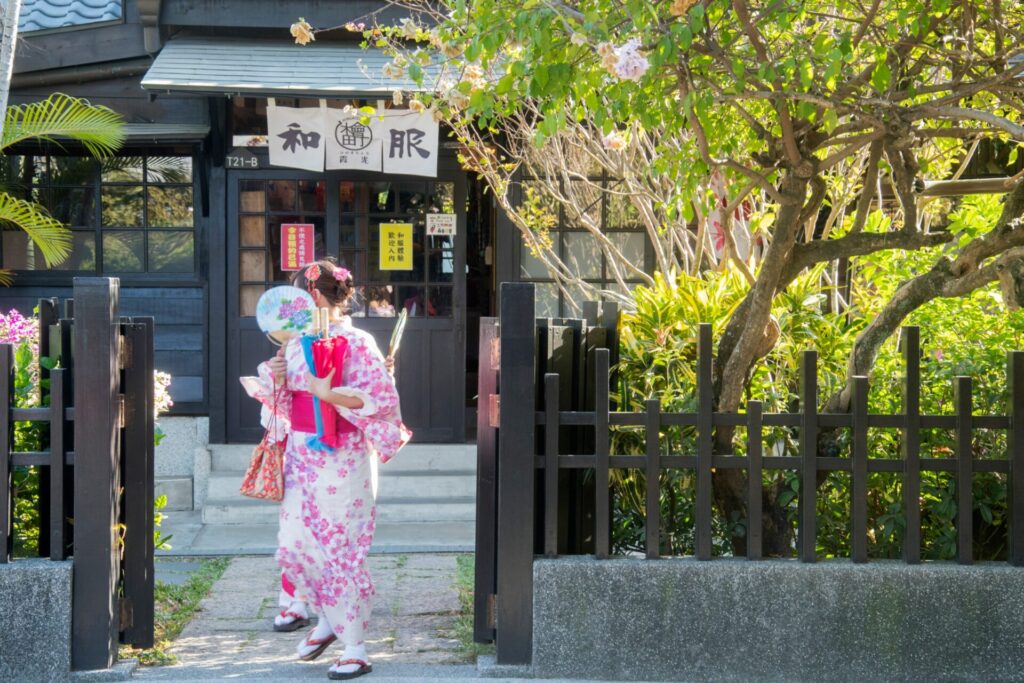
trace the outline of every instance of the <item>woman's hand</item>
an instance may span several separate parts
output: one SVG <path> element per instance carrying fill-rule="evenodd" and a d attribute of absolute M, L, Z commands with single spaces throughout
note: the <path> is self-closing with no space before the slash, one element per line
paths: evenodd
<path fill-rule="evenodd" d="M 284 347 L 280 347 L 273 358 L 268 361 L 268 365 L 274 376 L 276 382 L 283 384 L 285 382 L 287 369 L 287 362 L 284 353 Z"/>
<path fill-rule="evenodd" d="M 324 401 L 328 401 L 333 393 L 331 390 L 331 383 L 335 370 L 333 369 L 324 377 L 320 378 L 314 377 L 311 373 L 307 373 L 307 377 L 309 384 L 311 394 Z"/>

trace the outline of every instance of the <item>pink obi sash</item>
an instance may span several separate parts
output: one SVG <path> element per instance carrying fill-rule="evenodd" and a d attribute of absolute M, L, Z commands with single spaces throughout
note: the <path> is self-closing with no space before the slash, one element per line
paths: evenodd
<path fill-rule="evenodd" d="M 317 432 L 315 416 L 313 410 L 313 396 L 310 392 L 296 391 L 292 395 L 292 400 L 290 416 L 291 427 L 295 431 L 315 434 Z M 336 417 L 333 431 L 339 436 L 355 431 L 357 427 L 340 415 L 331 407 L 330 413 Z"/>

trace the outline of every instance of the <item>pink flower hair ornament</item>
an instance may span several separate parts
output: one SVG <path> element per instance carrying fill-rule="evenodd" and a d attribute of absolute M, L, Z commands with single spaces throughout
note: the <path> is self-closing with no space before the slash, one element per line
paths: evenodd
<path fill-rule="evenodd" d="M 336 267 L 332 274 L 335 280 L 343 283 L 352 278 L 351 273 L 348 269 L 343 267 Z"/>
<path fill-rule="evenodd" d="M 321 277 L 321 270 L 318 264 L 315 263 L 306 268 L 304 275 L 307 288 L 311 293 L 315 287 L 316 281 Z"/>

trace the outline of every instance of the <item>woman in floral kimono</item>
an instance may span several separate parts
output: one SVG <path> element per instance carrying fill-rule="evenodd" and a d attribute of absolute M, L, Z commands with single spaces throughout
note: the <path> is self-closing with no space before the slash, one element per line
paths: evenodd
<path fill-rule="evenodd" d="M 370 334 L 353 328 L 350 319 L 342 314 L 354 288 L 349 271 L 325 260 L 309 266 L 296 277 L 296 285 L 309 291 L 318 307 L 331 309 L 330 336 L 344 336 L 348 342 L 348 355 L 343 368 L 341 386 L 330 387 L 336 369 L 320 379 L 311 376 L 300 340 L 290 340 L 272 360 L 259 365 L 259 377 L 244 383 L 250 395 L 264 403 L 264 425 L 274 410 L 281 433 L 287 437 L 285 456 L 285 492 L 281 507 L 277 558 L 285 576 L 295 587 L 295 601 L 308 603 L 318 615 L 317 627 L 296 647 L 300 659 L 313 660 L 338 638 L 345 646 L 343 657 L 332 664 L 328 677 L 339 681 L 371 672 L 363 638 L 369 619 L 374 588 L 365 564 L 375 530 L 376 462 L 387 462 L 408 440 L 411 434 L 402 424 L 396 387 L 383 358 Z M 312 415 L 313 396 L 333 406 L 339 415 L 339 448 L 326 452 L 307 443 L 316 431 Z"/>

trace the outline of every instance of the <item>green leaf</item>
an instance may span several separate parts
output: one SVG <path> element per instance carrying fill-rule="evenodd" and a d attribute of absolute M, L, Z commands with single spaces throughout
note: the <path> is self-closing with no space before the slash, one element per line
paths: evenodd
<path fill-rule="evenodd" d="M 884 92 L 888 87 L 890 83 L 892 75 L 891 70 L 885 61 L 880 61 L 872 72 L 871 79 L 872 86 L 879 92 Z"/>
<path fill-rule="evenodd" d="M 87 100 L 57 93 L 50 96 L 44 101 L 8 107 L 0 143 L 0 150 L 5 150 L 18 143 L 33 140 L 58 144 L 69 139 L 80 142 L 90 154 L 100 157 L 110 156 L 123 144 L 125 137 L 122 117 L 109 108 L 90 104 Z"/>
<path fill-rule="evenodd" d="M 70 254 L 71 240 L 71 232 L 57 220 L 50 216 L 42 206 L 15 197 L 9 194 L 0 192 L 0 228 L 14 228 L 23 230 L 38 247 L 48 267 L 52 267 L 62 262 Z"/>

